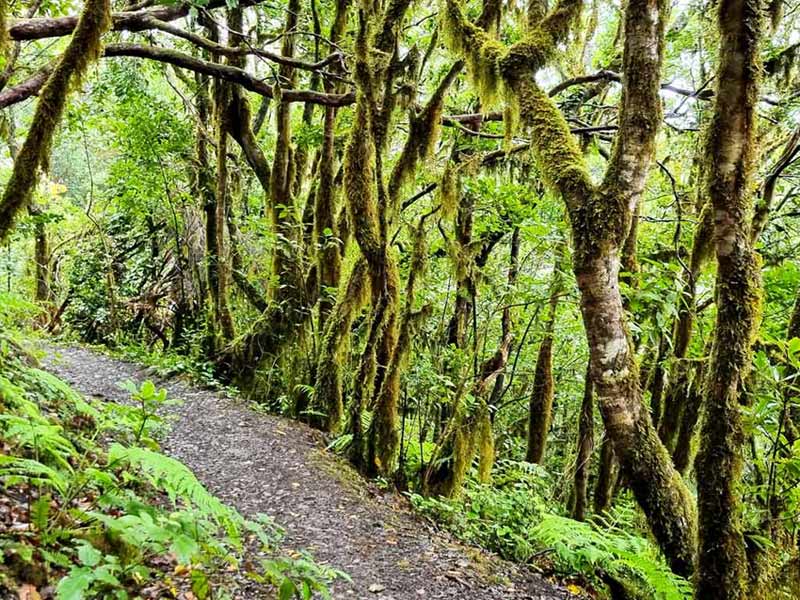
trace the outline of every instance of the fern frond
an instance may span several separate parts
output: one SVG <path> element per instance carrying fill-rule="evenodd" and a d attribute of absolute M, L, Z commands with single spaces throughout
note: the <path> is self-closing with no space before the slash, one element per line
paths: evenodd
<path fill-rule="evenodd" d="M 35 484 L 49 487 L 61 494 L 65 494 L 70 481 L 60 472 L 38 461 L 31 459 L 0 455 L 0 480 L 8 485 L 12 485 L 25 480 Z"/>

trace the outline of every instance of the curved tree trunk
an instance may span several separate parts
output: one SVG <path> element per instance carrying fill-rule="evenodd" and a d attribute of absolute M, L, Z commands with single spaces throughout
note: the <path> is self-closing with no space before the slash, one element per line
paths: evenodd
<path fill-rule="evenodd" d="M 602 186 L 594 187 L 581 153 L 559 108 L 537 85 L 532 75 L 547 64 L 555 52 L 555 45 L 566 37 L 581 8 L 580 0 L 562 0 L 522 41 L 503 49 L 482 30 L 466 20 L 456 0 L 447 0 L 444 15 L 450 46 L 471 58 L 468 62 L 482 71 L 473 75 L 483 87 L 496 91 L 500 80 L 518 103 L 521 122 L 532 129 L 532 146 L 546 183 L 563 197 L 569 213 L 575 246 L 573 266 L 581 294 L 581 309 L 588 340 L 592 374 L 605 425 L 627 480 L 670 564 L 678 574 L 689 575 L 694 569 L 695 523 L 692 499 L 659 439 L 642 398 L 637 367 L 630 344 L 619 284 L 622 245 L 630 232 L 631 219 L 642 196 L 661 119 L 660 80 L 667 7 L 663 0 L 630 0 L 626 5 L 624 21 L 623 87 L 618 133 Z"/>

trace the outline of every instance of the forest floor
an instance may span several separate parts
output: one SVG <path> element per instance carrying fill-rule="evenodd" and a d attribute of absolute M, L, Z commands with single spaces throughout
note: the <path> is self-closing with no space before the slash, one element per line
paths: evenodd
<path fill-rule="evenodd" d="M 411 599 L 520 599 L 549 600 L 574 598 L 566 589 L 546 581 L 532 571 L 457 542 L 415 515 L 405 497 L 384 491 L 365 481 L 343 460 L 326 451 L 320 433 L 295 421 L 254 411 L 240 401 L 174 378 L 158 382 L 168 391 L 168 397 L 183 402 L 170 410 L 176 413 L 162 450 L 185 463 L 209 490 L 247 516 L 265 512 L 285 529 L 284 550 L 308 550 L 316 560 L 347 573 L 353 581 L 337 580 L 332 589 L 334 599 L 400 600 Z M 110 401 L 125 402 L 129 395 L 116 384 L 129 379 L 138 383 L 153 376 L 142 367 L 81 348 L 49 346 L 44 366 L 82 393 Z M 250 586 L 236 595 L 244 599 L 264 597 Z"/>

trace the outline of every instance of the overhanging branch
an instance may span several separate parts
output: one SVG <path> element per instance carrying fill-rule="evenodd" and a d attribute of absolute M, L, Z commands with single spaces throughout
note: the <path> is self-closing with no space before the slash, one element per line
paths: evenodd
<path fill-rule="evenodd" d="M 112 14 L 112 30 L 119 31 L 141 31 L 153 28 L 152 19 L 165 22 L 179 19 L 189 15 L 190 4 L 179 4 L 171 6 L 160 6 L 143 10 L 117 12 Z M 64 17 L 50 17 L 22 19 L 13 22 L 9 29 L 9 37 L 13 40 L 32 40 L 70 35 L 77 25 L 78 16 L 66 16 Z M 208 10 L 226 6 L 226 0 L 211 0 L 204 8 Z M 240 6 L 251 6 L 257 4 L 262 0 L 241 0 Z"/>
<path fill-rule="evenodd" d="M 174 50 L 139 44 L 119 43 L 106 45 L 103 52 L 103 57 L 134 57 L 154 60 L 238 84 L 250 91 L 269 98 L 274 98 L 274 86 L 240 68 L 208 61 Z M 280 93 L 281 99 L 286 102 L 304 102 L 328 106 L 343 106 L 354 103 L 353 93 L 333 94 L 309 90 L 282 89 Z M 53 66 L 47 66 L 23 83 L 0 92 L 0 108 L 4 108 L 38 94 Z"/>

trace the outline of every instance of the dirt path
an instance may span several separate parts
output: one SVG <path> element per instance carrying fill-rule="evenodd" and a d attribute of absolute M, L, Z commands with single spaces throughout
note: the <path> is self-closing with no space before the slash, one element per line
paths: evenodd
<path fill-rule="evenodd" d="M 317 560 L 349 573 L 353 583 L 337 582 L 332 593 L 335 599 L 397 600 L 414 599 L 474 599 L 499 600 L 523 598 L 550 600 L 572 597 L 565 590 L 556 588 L 524 569 L 459 544 L 414 516 L 402 496 L 374 492 L 347 464 L 325 451 L 317 433 L 304 425 L 275 416 L 261 414 L 215 392 L 199 389 L 174 379 L 160 382 L 172 398 L 182 400 L 171 432 L 163 445 L 164 451 L 186 463 L 212 492 L 245 514 L 266 513 L 286 530 L 285 548 L 310 550 Z M 81 349 L 72 347 L 52 349 L 44 366 L 83 393 L 113 401 L 123 400 L 128 395 L 115 385 L 129 378 L 137 382 L 151 377 L 140 367 Z"/>

